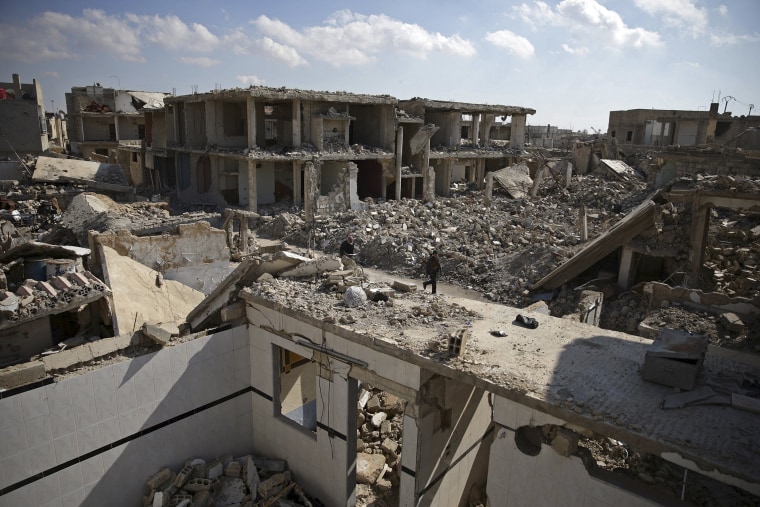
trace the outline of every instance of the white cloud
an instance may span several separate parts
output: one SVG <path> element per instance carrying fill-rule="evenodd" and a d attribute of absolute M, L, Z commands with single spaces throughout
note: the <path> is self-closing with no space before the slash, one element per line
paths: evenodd
<path fill-rule="evenodd" d="M 60 78 L 60 74 L 56 71 L 46 71 L 42 73 L 43 76 L 56 78 Z"/>
<path fill-rule="evenodd" d="M 266 82 L 264 80 L 255 75 L 237 75 L 236 78 L 241 84 L 245 86 L 256 85 L 262 85 Z"/>
<path fill-rule="evenodd" d="M 126 17 L 146 40 L 164 48 L 174 50 L 180 49 L 201 52 L 210 51 L 219 45 L 219 38 L 211 33 L 205 26 L 195 23 L 190 26 L 176 16 L 139 16 L 127 13 Z"/>
<path fill-rule="evenodd" d="M 710 44 L 714 46 L 726 46 L 749 42 L 760 42 L 760 34 L 756 33 L 751 35 L 747 34 L 743 35 L 738 35 L 731 33 L 716 33 L 718 32 L 710 34 Z"/>
<path fill-rule="evenodd" d="M 294 29 L 282 21 L 262 15 L 250 22 L 263 34 L 264 47 L 275 57 L 282 59 L 292 64 L 294 55 L 304 55 L 336 66 L 349 65 L 360 65 L 374 62 L 378 55 L 388 52 L 397 52 L 422 59 L 435 52 L 451 54 L 457 56 L 470 57 L 476 54 L 473 44 L 457 35 L 445 36 L 437 32 L 430 32 L 416 24 L 405 23 L 384 15 L 364 15 L 347 10 L 342 10 L 335 13 L 321 25 L 306 27 L 299 31 Z"/>
<path fill-rule="evenodd" d="M 123 15 L 112 15 L 98 9 L 86 9 L 78 16 L 49 11 L 34 15 L 26 25 L 0 25 L 0 44 L 4 49 L 0 57 L 25 61 L 36 61 L 50 59 L 86 58 L 96 54 L 110 54 L 123 61 L 144 62 L 143 50 L 151 45 L 171 50 L 193 51 L 197 53 L 207 52 L 219 47 L 222 41 L 201 24 L 195 23 L 189 25 L 176 16 L 146 16 L 127 13 Z"/>
<path fill-rule="evenodd" d="M 179 59 L 182 63 L 194 65 L 202 67 L 211 67 L 219 64 L 221 61 L 206 57 L 180 57 Z"/>
<path fill-rule="evenodd" d="M 667 26 L 674 27 L 695 37 L 702 35 L 706 32 L 708 23 L 708 15 L 707 10 L 703 7 L 697 7 L 694 0 L 635 0 L 635 5 L 645 12 L 651 15 L 662 19 Z"/>
<path fill-rule="evenodd" d="M 535 49 L 528 39 L 508 30 L 502 30 L 500 31 L 487 33 L 485 39 L 492 44 L 505 49 L 510 53 L 519 58 L 528 59 L 534 55 Z"/>
<path fill-rule="evenodd" d="M 566 52 L 570 54 L 577 55 L 581 56 L 589 53 L 589 49 L 583 46 L 574 48 L 565 43 L 562 44 L 562 49 Z"/>
<path fill-rule="evenodd" d="M 725 5 L 721 4 L 717 9 L 722 16 L 726 16 L 728 13 L 728 7 Z"/>
<path fill-rule="evenodd" d="M 545 25 L 565 28 L 574 35 L 575 39 L 588 39 L 595 38 L 610 42 L 617 47 L 633 47 L 660 46 L 662 42 L 659 34 L 640 27 L 630 28 L 618 13 L 609 9 L 602 5 L 596 0 L 561 0 L 554 9 L 542 1 L 535 1 L 532 5 L 524 3 L 514 8 L 515 13 L 524 22 L 535 28 L 541 25 Z"/>
<path fill-rule="evenodd" d="M 292 67 L 306 64 L 306 60 L 302 58 L 296 49 L 292 47 L 278 43 L 269 37 L 265 37 L 258 42 L 261 49 L 266 53 L 277 59 L 282 61 Z"/>

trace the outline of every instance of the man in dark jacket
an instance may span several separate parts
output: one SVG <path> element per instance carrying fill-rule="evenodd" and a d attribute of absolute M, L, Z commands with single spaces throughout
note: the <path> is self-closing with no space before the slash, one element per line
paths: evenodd
<path fill-rule="evenodd" d="M 431 285 L 432 289 L 432 294 L 436 294 L 436 286 L 437 278 L 440 274 L 441 268 L 440 262 L 437 251 L 434 250 L 428 259 L 425 264 L 425 269 L 426 273 L 429 278 L 428 280 L 423 282 L 423 290 L 426 290 L 427 285 Z"/>
<path fill-rule="evenodd" d="M 340 245 L 340 257 L 347 256 L 353 258 L 355 252 L 354 251 L 353 237 L 350 234 L 345 241 Z"/>

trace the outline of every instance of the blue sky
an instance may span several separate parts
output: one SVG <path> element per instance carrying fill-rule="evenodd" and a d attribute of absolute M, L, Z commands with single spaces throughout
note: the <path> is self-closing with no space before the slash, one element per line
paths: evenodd
<path fill-rule="evenodd" d="M 259 84 L 268 86 L 392 95 L 401 99 L 416 97 L 532 107 L 538 111 L 527 123 L 557 125 L 562 128 L 606 130 L 609 110 L 643 108 L 700 110 L 721 96 L 721 108 L 744 116 L 752 103 L 760 107 L 760 0 L 643 0 L 407 1 L 362 2 L 220 1 L 208 0 L 108 2 L 33 0 L 25 2 L 4 2 L 0 24 L 0 81 L 11 81 L 11 73 L 20 73 L 22 82 L 41 81 L 47 107 L 63 108 L 65 94 L 71 87 L 97 83 L 116 88 L 184 94 Z"/>

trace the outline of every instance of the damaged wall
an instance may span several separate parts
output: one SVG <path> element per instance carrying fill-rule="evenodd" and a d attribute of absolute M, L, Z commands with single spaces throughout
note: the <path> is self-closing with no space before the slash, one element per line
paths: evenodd
<path fill-rule="evenodd" d="M 134 471 L 157 470 L 165 466 L 180 468 L 189 456 L 207 458 L 228 454 L 238 456 L 249 454 L 253 447 L 251 424 L 251 368 L 247 329 L 243 326 L 207 336 L 200 335 L 191 340 L 152 353 L 18 392 L 6 391 L 0 402 L 3 473 L 0 477 L 0 505 L 141 505 L 146 474 Z"/>

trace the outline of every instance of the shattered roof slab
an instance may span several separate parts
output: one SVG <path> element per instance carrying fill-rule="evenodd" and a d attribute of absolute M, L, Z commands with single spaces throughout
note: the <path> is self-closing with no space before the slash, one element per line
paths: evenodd
<path fill-rule="evenodd" d="M 45 256 L 55 258 L 66 258 L 71 259 L 88 255 L 92 252 L 89 248 L 65 245 L 56 245 L 32 241 L 15 246 L 0 256 L 0 263 L 4 263 L 9 262 L 18 258 L 37 256 Z"/>
<path fill-rule="evenodd" d="M 478 315 L 464 323 L 470 332 L 464 360 L 437 357 L 427 345 L 456 330 L 451 324 L 443 328 L 418 321 L 400 327 L 374 319 L 366 325 L 360 318 L 351 326 L 326 323 L 312 311 L 290 308 L 295 303 L 291 298 L 282 304 L 255 292 L 245 287 L 239 294 L 251 304 L 260 305 L 356 342 L 437 373 L 486 390 L 649 452 L 706 472 L 717 471 L 751 489 L 760 483 L 760 432 L 750 430 L 757 426 L 758 415 L 731 407 L 695 406 L 679 410 L 663 410 L 660 403 L 673 392 L 672 388 L 645 381 L 639 373 L 652 340 L 536 313 L 529 314 L 540 323 L 536 330 L 514 324 L 522 310 L 493 303 L 446 296 L 448 303 L 453 301 Z M 760 363 L 756 357 L 710 347 L 704 369 L 706 377 L 731 372 L 740 382 L 744 375 L 756 376 Z M 424 294 L 394 298 L 393 314 L 410 313 L 421 304 L 426 305 Z M 311 307 L 320 308 L 319 298 L 324 298 L 328 305 L 334 305 L 334 295 L 314 292 L 305 297 Z M 493 336 L 492 330 L 504 330 L 507 336 Z M 350 355 L 350 350 L 333 349 Z"/>
<path fill-rule="evenodd" d="M 536 109 L 519 106 L 479 104 L 460 102 L 431 100 L 423 98 L 412 98 L 414 99 L 400 101 L 398 105 L 405 107 L 408 105 L 422 105 L 427 109 L 442 111 L 459 111 L 463 113 L 490 113 L 498 115 L 531 114 L 536 114 Z"/>
<path fill-rule="evenodd" d="M 109 164 L 91 161 L 57 158 L 40 156 L 37 160 L 32 180 L 38 182 L 63 183 L 67 182 L 82 183 L 97 188 L 108 190 L 130 192 L 134 190 L 128 185 L 126 177 L 121 166 L 117 164 Z"/>
<path fill-rule="evenodd" d="M 273 100 L 305 100 L 344 103 L 354 103 L 372 105 L 394 105 L 398 103 L 398 99 L 389 95 L 374 95 L 358 94 L 342 91 L 335 92 L 325 91 L 316 91 L 286 88 L 276 88 L 260 86 L 253 86 L 246 89 L 238 88 L 169 98 L 164 102 L 167 104 L 184 101 L 189 102 L 203 102 L 210 99 L 223 100 L 242 100 L 248 97 Z"/>
<path fill-rule="evenodd" d="M 651 198 L 646 200 L 603 234 L 591 241 L 580 251 L 567 261 L 540 280 L 534 285 L 534 289 L 543 287 L 554 289 L 574 278 L 618 248 L 624 246 L 629 240 L 653 226 L 657 206 Z"/>

